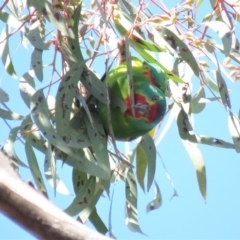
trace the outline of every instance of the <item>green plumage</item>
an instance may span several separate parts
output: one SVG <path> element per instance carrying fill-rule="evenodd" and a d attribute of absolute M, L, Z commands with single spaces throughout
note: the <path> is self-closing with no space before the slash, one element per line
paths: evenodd
<path fill-rule="evenodd" d="M 125 62 L 115 68 L 108 73 L 108 85 L 111 97 L 109 101 L 113 101 L 114 96 L 116 96 L 124 101 L 127 107 L 126 111 L 122 112 L 119 106 L 111 108 L 111 118 L 114 135 L 117 140 L 131 140 L 147 133 L 161 121 L 166 111 L 166 101 L 164 91 L 165 93 L 167 77 L 157 65 L 144 62 L 133 56 L 132 61 L 132 69 L 134 100 L 135 104 L 132 105 L 130 98 L 127 66 Z M 97 105 L 99 114 L 106 130 L 109 134 L 109 127 L 107 113 L 107 106 L 99 102 Z M 132 112 L 132 108 L 134 108 L 134 113 Z"/>

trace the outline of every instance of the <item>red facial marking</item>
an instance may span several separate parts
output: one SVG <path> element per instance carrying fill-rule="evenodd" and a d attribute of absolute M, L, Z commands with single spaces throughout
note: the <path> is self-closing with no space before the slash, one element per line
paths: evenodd
<path fill-rule="evenodd" d="M 157 103 L 153 103 L 155 104 L 150 105 L 150 111 L 147 117 L 148 121 L 149 122 L 153 122 L 155 119 L 158 111 L 158 107 Z"/>
<path fill-rule="evenodd" d="M 136 118 L 141 118 L 142 116 L 139 112 L 135 112 L 135 116 L 133 115 L 131 107 L 131 100 L 129 95 L 125 100 L 125 102 L 127 106 L 126 114 L 131 115 L 129 116 L 134 116 Z M 138 103 L 146 103 L 146 98 L 143 96 L 138 94 L 134 94 L 134 98 L 135 104 Z"/>
<path fill-rule="evenodd" d="M 135 112 L 135 117 L 133 114 L 131 108 L 131 103 L 129 95 L 125 100 L 126 106 L 127 104 L 127 109 L 125 113 L 133 117 L 138 118 L 145 118 L 147 122 L 151 122 L 154 121 L 155 118 L 157 113 L 158 107 L 157 103 L 151 104 L 150 106 L 150 110 L 148 115 L 147 116 L 143 116 L 143 115 L 136 111 Z M 146 104 L 150 105 L 149 104 L 144 96 L 139 94 L 135 94 L 134 96 L 135 104 L 137 103 Z"/>

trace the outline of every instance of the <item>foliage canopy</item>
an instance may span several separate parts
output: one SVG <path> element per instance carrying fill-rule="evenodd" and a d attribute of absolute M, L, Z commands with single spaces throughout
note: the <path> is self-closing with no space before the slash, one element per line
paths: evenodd
<path fill-rule="evenodd" d="M 204 5 L 203 1 L 183 1 L 170 10 L 160 1 L 129 1 L 125 0 L 93 1 L 89 5 L 88 1 L 70 0 L 33 0 L 25 1 L 15 0 L 3 2 L 0 13 L 0 19 L 4 25 L 0 38 L 0 55 L 6 71 L 11 77 L 19 79 L 19 88 L 22 99 L 28 109 L 28 114 L 24 115 L 12 112 L 7 106 L 8 97 L 8 89 L 0 89 L 0 117 L 6 121 L 11 120 L 16 121 L 17 125 L 10 129 L 9 136 L 3 144 L 4 151 L 12 157 L 14 168 L 29 167 L 38 189 L 46 194 L 45 178 L 56 192 L 67 193 L 66 187 L 59 177 L 56 167 L 56 161 L 60 161 L 73 167 L 72 180 L 76 196 L 72 203 L 65 211 L 72 216 L 78 216 L 81 221 L 90 220 L 101 233 L 111 232 L 101 220 L 96 210 L 96 204 L 104 192 L 109 196 L 111 183 L 121 180 L 126 183 L 126 212 L 127 224 L 132 230 L 142 232 L 138 222 L 137 201 L 137 182 L 143 191 L 149 190 L 154 183 L 156 196 L 147 206 L 147 212 L 161 207 L 161 194 L 158 185 L 154 180 L 157 153 L 156 148 L 172 123 L 177 123 L 179 135 L 193 162 L 202 196 L 206 199 L 206 176 L 203 158 L 197 144 L 206 144 L 212 147 L 230 148 L 240 153 L 240 118 L 232 112 L 230 96 L 226 81 L 236 81 L 240 78 L 238 64 L 240 63 L 239 42 L 235 33 L 236 24 L 239 20 L 240 3 L 233 3 L 229 0 L 209 0 L 212 8 L 201 21 L 197 20 L 197 13 Z M 101 81 L 100 75 L 108 71 L 115 62 L 119 51 L 117 44 L 122 37 L 126 42 L 126 58 L 128 62 L 132 54 L 148 62 L 159 65 L 169 78 L 167 92 L 169 121 L 159 134 L 161 123 L 152 131 L 136 143 L 132 151 L 126 156 L 120 152 L 114 138 L 107 138 L 104 129 L 94 105 L 98 100 L 109 107 L 109 98 L 106 84 Z M 192 126 L 192 115 L 204 114 L 204 107 L 214 101 L 219 102 L 219 106 L 227 110 L 229 117 L 229 129 L 233 141 L 229 142 L 214 137 L 196 133 Z M 31 48 L 30 68 L 24 69 L 25 73 L 21 76 L 16 72 L 14 66 L 18 60 L 13 55 L 11 39 L 13 38 L 26 50 Z M 16 141 L 22 141 L 27 157 L 27 163 L 20 159 L 14 145 Z M 44 171 L 40 171 L 39 162 L 36 156 L 36 149 L 45 154 Z M 115 104 L 124 107 L 116 100 Z M 94 70 L 101 71 L 98 75 Z"/>

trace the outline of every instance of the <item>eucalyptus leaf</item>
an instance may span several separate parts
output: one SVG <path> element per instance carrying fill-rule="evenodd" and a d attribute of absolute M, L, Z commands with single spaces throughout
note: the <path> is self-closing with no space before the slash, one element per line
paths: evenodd
<path fill-rule="evenodd" d="M 130 230 L 134 231 L 135 232 L 143 233 L 139 225 L 138 219 L 137 198 L 137 187 L 135 179 L 135 176 L 132 170 L 133 169 L 129 169 L 127 173 L 126 183 L 125 187 L 126 199 L 126 223 Z"/>
<path fill-rule="evenodd" d="M 27 156 L 29 166 L 33 177 L 36 185 L 38 189 L 38 190 L 47 195 L 47 190 L 45 186 L 39 166 L 37 161 L 36 156 L 32 148 L 31 141 L 30 142 L 30 137 L 29 135 L 26 139 L 25 147 L 25 151 Z"/>
<path fill-rule="evenodd" d="M 44 42 L 42 36 L 41 38 L 40 33 L 39 26 L 40 28 L 40 23 L 39 21 L 35 21 L 31 26 L 29 30 L 25 35 L 25 37 L 29 40 L 33 47 L 34 47 L 39 50 L 47 50 L 48 48 Z"/>
<path fill-rule="evenodd" d="M 66 162 L 70 165 L 78 168 L 85 172 L 98 177 L 102 179 L 108 179 L 109 174 L 97 165 L 91 162 L 83 155 L 82 155 L 77 151 L 67 146 L 65 142 L 56 132 L 50 121 L 50 114 L 42 89 L 40 89 L 33 95 L 31 103 L 32 115 L 34 121 L 37 126 L 47 140 L 58 149 L 68 155 Z M 68 131 L 67 129 L 64 130 Z"/>
<path fill-rule="evenodd" d="M 149 212 L 157 209 L 161 207 L 162 203 L 162 198 L 160 189 L 156 181 L 153 183 L 155 184 L 154 189 L 155 193 L 155 197 L 152 201 L 147 204 L 146 211 Z"/>
<path fill-rule="evenodd" d="M 61 12 L 55 12 L 51 5 L 48 1 L 44 0 L 30 0 L 31 5 L 36 8 L 38 12 L 43 14 L 48 20 L 51 24 L 52 24 L 63 34 L 72 38 L 74 38 L 74 35 L 71 29 L 69 28 L 67 28 L 65 20 L 61 14 L 59 13 Z"/>
<path fill-rule="evenodd" d="M 216 32 L 221 39 L 223 44 L 224 53 L 226 57 L 228 56 L 231 50 L 232 42 L 232 33 L 230 28 L 224 22 L 218 21 L 209 21 L 207 22 L 201 23 L 211 28 L 212 30 Z"/>
<path fill-rule="evenodd" d="M 39 81 L 43 81 L 43 70 L 42 59 L 42 55 L 43 51 L 36 48 L 35 48 L 32 53 L 31 60 L 31 66 L 35 74 Z"/>
<path fill-rule="evenodd" d="M 197 145 L 198 144 L 192 143 L 188 142 L 190 141 L 184 140 L 183 141 L 184 145 L 191 159 L 196 171 L 198 182 L 199 188 L 204 200 L 206 201 L 207 187 L 206 173 L 205 166 L 202 154 Z"/>
<path fill-rule="evenodd" d="M 0 43 L 1 41 L 0 48 L 0 56 L 2 60 L 4 67 L 8 74 L 14 78 L 18 78 L 17 77 L 11 58 L 9 48 L 9 37 L 8 39 L 9 31 L 9 27 L 7 24 L 3 29 L 1 34 L 0 37 Z"/>
<path fill-rule="evenodd" d="M 64 210 L 67 213 L 72 216 L 74 216 L 78 214 L 82 211 L 87 207 L 89 202 L 93 195 L 95 190 L 96 180 L 96 178 L 94 177 L 90 177 L 85 183 L 79 190 L 71 204 Z"/>
<path fill-rule="evenodd" d="M 21 115 L 20 114 L 5 110 L 1 108 L 0 109 L 0 118 L 2 118 L 10 120 L 21 120 L 25 117 Z"/>

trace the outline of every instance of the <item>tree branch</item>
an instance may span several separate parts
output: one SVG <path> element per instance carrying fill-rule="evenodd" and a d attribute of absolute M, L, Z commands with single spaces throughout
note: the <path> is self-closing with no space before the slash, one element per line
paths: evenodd
<path fill-rule="evenodd" d="M 45 239 L 62 239 L 66 240 L 75 239 L 81 239 L 85 240 L 90 239 L 108 240 L 110 239 L 88 228 L 75 220 L 59 209 L 49 201 L 49 200 L 36 190 L 23 181 L 13 169 L 10 165 L 8 158 L 1 152 L 0 153 L 0 211 L 29 231 L 38 238 Z"/>

